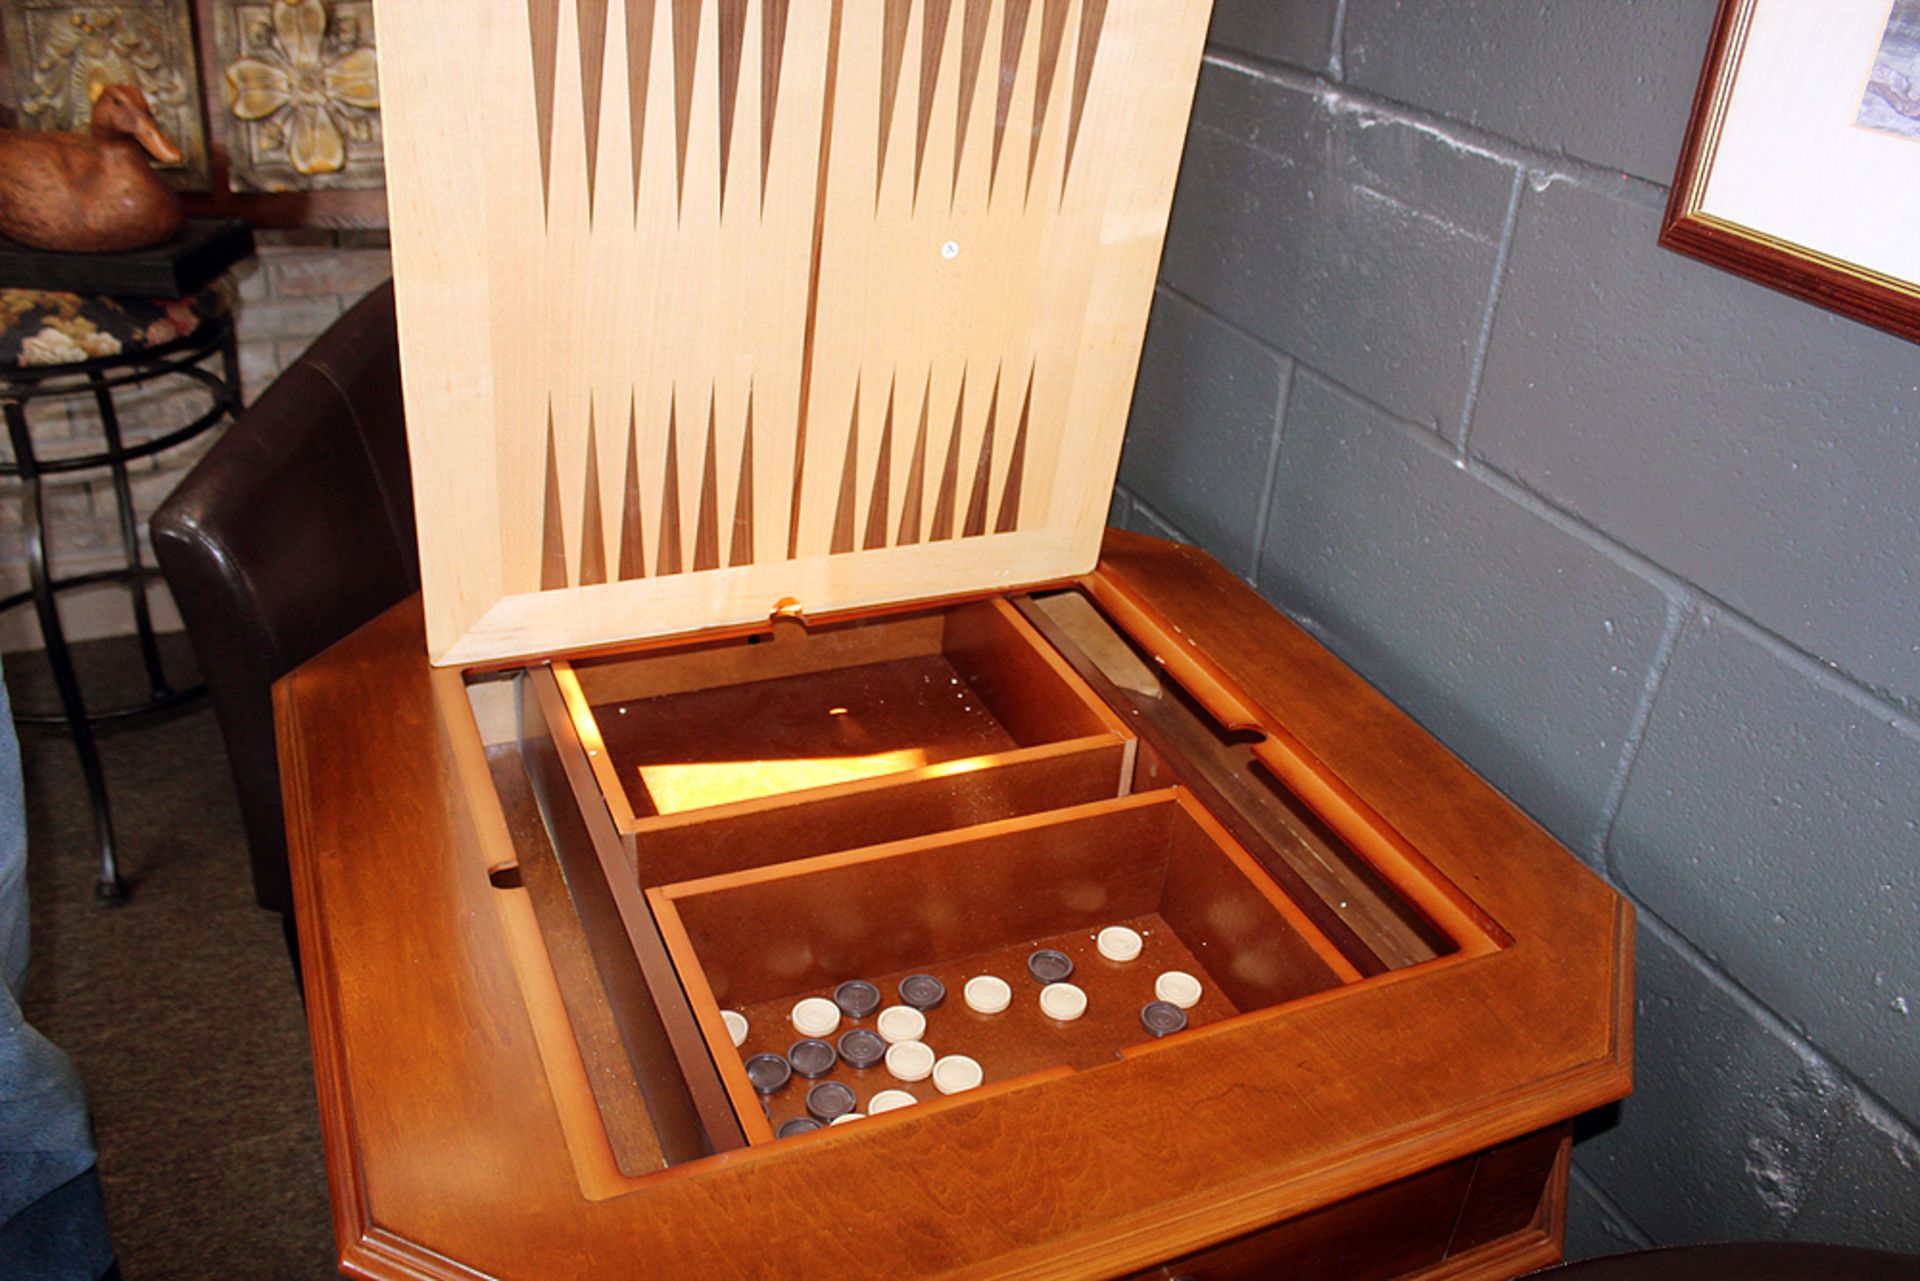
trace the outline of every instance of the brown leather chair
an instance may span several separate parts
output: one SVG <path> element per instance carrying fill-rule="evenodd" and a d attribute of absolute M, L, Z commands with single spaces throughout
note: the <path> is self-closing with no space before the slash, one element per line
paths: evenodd
<path fill-rule="evenodd" d="M 1745 1243 L 1668 1248 L 1586 1260 L 1531 1274 L 1545 1281 L 1920 1281 L 1920 1258 L 1850 1247 L 1789 1243 Z"/>
<path fill-rule="evenodd" d="M 270 690 L 273 681 L 419 588 L 417 549 L 401 397 L 392 287 L 380 286 L 344 314 L 244 412 L 156 512 L 150 524 L 154 551 L 189 633 L 220 726 L 243 813 L 257 901 L 291 920 L 292 904 Z"/>

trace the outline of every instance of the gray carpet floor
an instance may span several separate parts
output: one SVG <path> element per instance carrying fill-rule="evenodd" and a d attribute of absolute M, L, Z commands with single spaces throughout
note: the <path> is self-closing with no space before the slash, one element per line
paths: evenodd
<path fill-rule="evenodd" d="M 218 1277 L 315 1279 L 337 1275 L 304 1013 L 277 917 L 254 904 L 242 829 L 216 721 L 203 701 L 186 710 L 107 731 L 101 751 L 130 901 L 116 910 L 96 906 L 92 828 L 77 758 L 63 730 L 20 728 L 26 780 L 33 952 L 24 1004 L 29 1019 L 74 1058 L 90 1091 L 109 1217 L 127 1281 Z M 129 640 L 76 645 L 75 658 L 91 706 L 138 700 L 147 693 L 137 650 Z M 57 705 L 41 654 L 6 655 L 4 672 L 17 709 L 52 709 Z M 180 637 L 165 645 L 171 670 L 191 678 L 191 657 Z"/>

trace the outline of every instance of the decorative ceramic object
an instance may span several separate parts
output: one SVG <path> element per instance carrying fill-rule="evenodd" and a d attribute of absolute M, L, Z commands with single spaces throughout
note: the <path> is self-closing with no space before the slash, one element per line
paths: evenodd
<path fill-rule="evenodd" d="M 114 252 L 136 249 L 167 239 L 179 229 L 183 217 L 179 200 L 148 166 L 148 156 L 163 163 L 177 163 L 182 157 L 157 126 L 143 94 L 135 85 L 96 86 L 88 135 L 0 129 L 0 233 L 36 248 L 61 251 Z"/>

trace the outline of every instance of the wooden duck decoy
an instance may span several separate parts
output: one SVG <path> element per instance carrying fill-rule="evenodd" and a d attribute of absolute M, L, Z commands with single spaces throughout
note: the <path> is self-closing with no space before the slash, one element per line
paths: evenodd
<path fill-rule="evenodd" d="M 147 155 L 164 163 L 177 163 L 182 155 L 162 134 L 141 91 L 134 85 L 95 86 L 89 134 L 0 129 L 0 234 L 33 247 L 57 251 L 114 252 L 140 248 L 168 238 L 179 229 L 184 215 L 178 198 L 148 166 Z"/>

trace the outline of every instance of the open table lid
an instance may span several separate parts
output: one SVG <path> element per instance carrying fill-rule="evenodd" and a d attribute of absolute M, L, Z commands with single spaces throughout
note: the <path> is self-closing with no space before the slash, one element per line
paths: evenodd
<path fill-rule="evenodd" d="M 454 22 L 435 4 L 378 8 L 394 265 L 430 654 L 436 664 L 478 662 L 753 621 L 786 606 L 812 614 L 1052 580 L 1092 568 L 1107 510 L 1212 0 L 493 0 Z"/>

